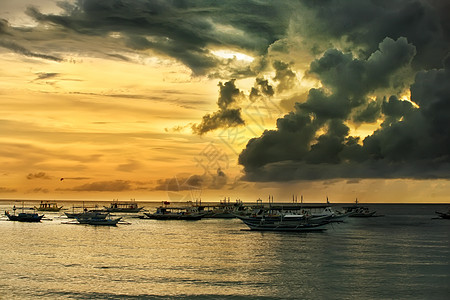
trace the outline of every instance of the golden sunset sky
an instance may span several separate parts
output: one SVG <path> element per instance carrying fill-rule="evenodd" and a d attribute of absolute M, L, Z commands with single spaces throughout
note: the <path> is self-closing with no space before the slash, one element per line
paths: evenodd
<path fill-rule="evenodd" d="M 250 202 L 273 195 L 276 202 L 289 202 L 295 194 L 308 202 L 349 202 L 405 202 L 448 203 L 450 188 L 450 39 L 449 4 L 444 1 L 221 1 L 168 1 L 94 0 L 62 1 L 0 0 L 0 199 L 99 200 L 119 199 L 189 201 L 219 201 L 225 197 Z"/>

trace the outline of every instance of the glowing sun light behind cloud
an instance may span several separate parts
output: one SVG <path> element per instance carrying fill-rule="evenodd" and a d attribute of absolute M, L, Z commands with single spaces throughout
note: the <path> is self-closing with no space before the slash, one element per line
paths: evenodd
<path fill-rule="evenodd" d="M 235 58 L 238 60 L 244 61 L 247 62 L 253 62 L 254 58 L 252 56 L 246 55 L 246 54 L 230 50 L 213 50 L 215 51 L 211 51 L 214 55 L 219 57 L 227 59 L 231 59 Z"/>

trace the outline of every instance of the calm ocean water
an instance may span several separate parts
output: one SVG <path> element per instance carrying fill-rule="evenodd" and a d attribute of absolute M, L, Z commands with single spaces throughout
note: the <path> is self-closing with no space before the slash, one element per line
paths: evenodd
<path fill-rule="evenodd" d="M 1 238 L 0 249 L 1 270 L 0 275 L 0 299 L 300 299 L 450 299 L 450 220 L 434 219 L 436 210 L 445 210 L 449 205 L 369 205 L 384 217 L 361 219 L 347 219 L 345 223 L 335 224 L 323 233 L 250 232 L 242 222 L 236 219 L 205 219 L 197 221 L 163 221 L 126 218 L 131 224 L 114 227 L 101 227 L 61 224 L 67 220 L 59 217 L 59 213 L 45 213 L 51 220 L 35 224 L 6 221 L 2 218 L 0 225 Z M 13 202 L 0 204 L 1 212 L 12 207 Z"/>

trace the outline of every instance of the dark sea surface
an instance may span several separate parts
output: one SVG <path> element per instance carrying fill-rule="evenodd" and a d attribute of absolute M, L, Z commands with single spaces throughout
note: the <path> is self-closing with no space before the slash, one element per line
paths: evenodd
<path fill-rule="evenodd" d="M 322 233 L 261 232 L 248 231 L 246 225 L 237 219 L 204 219 L 197 221 L 166 221 L 137 219 L 130 216 L 124 217 L 131 225 L 120 224 L 116 227 L 101 227 L 63 224 L 69 220 L 60 217 L 61 213 L 44 213 L 49 219 L 38 224 L 7 221 L 2 213 L 18 202 L 1 202 L 0 283 L 0 299 L 450 299 L 450 220 L 436 219 L 435 210 L 446 210 L 450 205 L 366 205 L 386 216 L 373 218 L 348 218 L 344 223 L 329 225 L 328 230 Z M 152 210 L 155 204 L 147 204 L 147 209 Z"/>

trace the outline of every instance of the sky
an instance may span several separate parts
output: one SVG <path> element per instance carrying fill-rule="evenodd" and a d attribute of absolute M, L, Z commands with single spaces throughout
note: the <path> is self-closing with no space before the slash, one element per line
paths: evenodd
<path fill-rule="evenodd" d="M 218 201 L 224 199 L 252 202 L 273 196 L 275 202 L 305 201 L 310 202 L 353 202 L 356 198 L 363 203 L 450 203 L 450 3 L 443 0 L 426 0 L 228 1 L 75 0 L 63 1 L 0 0 L 0 199 L 98 200 L 177 201 Z"/>

